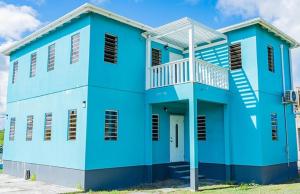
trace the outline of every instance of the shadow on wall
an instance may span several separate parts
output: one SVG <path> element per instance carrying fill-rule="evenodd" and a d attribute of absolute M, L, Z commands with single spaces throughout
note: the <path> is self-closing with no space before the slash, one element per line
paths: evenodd
<path fill-rule="evenodd" d="M 232 80 L 234 84 L 234 91 L 240 95 L 240 98 L 244 105 L 246 109 L 251 109 L 256 108 L 258 101 L 257 97 L 243 69 L 241 69 L 237 70 L 231 71 L 231 74 Z"/>
<path fill-rule="evenodd" d="M 227 45 L 222 45 L 207 49 L 206 49 L 199 51 L 196 52 L 196 58 L 199 59 L 206 61 L 215 65 L 221 66 L 222 67 L 227 68 L 229 67 L 228 52 L 228 45 L 226 44 Z"/>

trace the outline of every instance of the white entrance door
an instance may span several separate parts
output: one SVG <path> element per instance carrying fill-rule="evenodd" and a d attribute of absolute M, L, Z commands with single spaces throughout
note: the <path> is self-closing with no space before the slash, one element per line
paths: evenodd
<path fill-rule="evenodd" d="M 178 60 L 183 59 L 183 56 L 182 55 L 171 52 L 169 54 L 169 61 L 172 62 L 170 61 L 174 61 Z"/>
<path fill-rule="evenodd" d="M 170 162 L 175 162 L 184 161 L 184 116 L 172 115 L 170 115 Z"/>

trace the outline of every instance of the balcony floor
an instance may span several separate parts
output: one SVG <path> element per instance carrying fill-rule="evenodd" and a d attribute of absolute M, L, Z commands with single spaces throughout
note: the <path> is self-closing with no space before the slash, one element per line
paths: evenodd
<path fill-rule="evenodd" d="M 153 88 L 146 91 L 146 102 L 152 104 L 154 103 L 171 102 L 191 99 L 193 94 L 196 99 L 204 101 L 225 104 L 227 104 L 229 100 L 229 91 L 227 90 L 222 89 L 199 83 L 195 82 L 193 83 L 185 83 L 181 84 L 162 87 L 157 88 Z"/>

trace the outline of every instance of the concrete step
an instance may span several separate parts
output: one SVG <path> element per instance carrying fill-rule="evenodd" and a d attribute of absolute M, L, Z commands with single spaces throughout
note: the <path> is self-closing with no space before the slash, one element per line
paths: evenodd
<path fill-rule="evenodd" d="M 181 178 L 185 176 L 189 176 L 190 172 L 189 168 L 188 170 L 178 170 L 170 172 L 170 176 L 173 178 Z"/>
<path fill-rule="evenodd" d="M 190 176 L 183 176 L 185 177 L 181 177 L 180 179 L 185 180 L 189 180 L 190 178 Z M 206 177 L 203 175 L 198 175 L 198 179 L 204 179 Z"/>

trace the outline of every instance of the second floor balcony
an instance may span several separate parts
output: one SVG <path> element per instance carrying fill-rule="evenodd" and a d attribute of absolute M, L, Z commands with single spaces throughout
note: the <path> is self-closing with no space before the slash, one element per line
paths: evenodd
<path fill-rule="evenodd" d="M 156 66 L 150 67 L 149 66 L 147 74 L 149 74 L 150 82 L 149 88 L 154 88 L 167 86 L 185 83 L 191 82 L 195 82 L 215 87 L 227 90 L 229 88 L 228 73 L 228 69 L 207 62 L 203 60 L 196 59 L 192 68 L 189 62 L 189 57 L 184 59 L 178 60 Z"/>
<path fill-rule="evenodd" d="M 207 49 L 211 46 L 215 45 L 219 42 L 223 43 L 227 41 L 227 37 L 223 34 L 188 18 L 184 18 L 144 33 L 147 39 L 146 48 L 147 53 L 146 56 L 146 89 L 157 88 L 186 83 L 194 82 L 226 90 L 229 89 L 228 69 L 217 65 L 212 64 L 206 61 L 195 58 L 196 48 L 205 45 Z M 151 41 L 162 43 L 182 51 L 182 57 L 187 55 L 187 58 L 172 61 L 163 64 L 152 66 L 151 61 Z"/>

